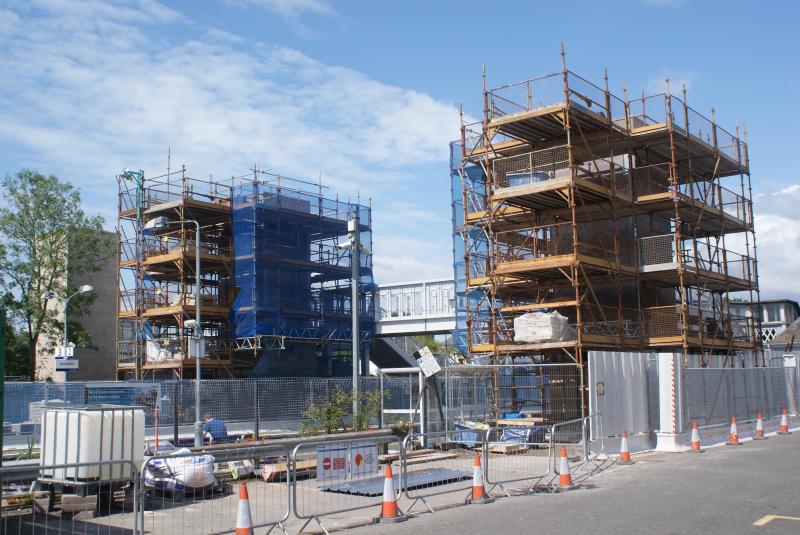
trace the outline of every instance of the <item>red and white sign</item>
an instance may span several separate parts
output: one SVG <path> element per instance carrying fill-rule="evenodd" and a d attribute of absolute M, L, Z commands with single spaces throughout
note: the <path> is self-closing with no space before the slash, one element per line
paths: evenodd
<path fill-rule="evenodd" d="M 378 451 L 377 444 L 360 444 L 352 445 L 348 443 L 343 443 L 319 447 L 317 451 L 317 479 L 319 483 L 330 483 L 350 479 L 354 477 L 368 476 L 378 471 Z"/>
<path fill-rule="evenodd" d="M 346 444 L 337 444 L 318 448 L 317 453 L 317 476 L 318 482 L 326 482 L 343 481 L 347 478 L 348 448 Z"/>

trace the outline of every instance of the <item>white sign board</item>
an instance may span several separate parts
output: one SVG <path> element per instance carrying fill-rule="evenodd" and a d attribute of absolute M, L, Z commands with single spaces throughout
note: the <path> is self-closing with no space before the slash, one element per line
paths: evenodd
<path fill-rule="evenodd" d="M 341 443 L 319 447 L 317 451 L 317 477 L 318 483 L 328 483 L 347 480 L 354 477 L 367 475 L 376 473 L 378 469 L 378 450 L 377 443 L 373 443 L 352 445 L 348 443 Z"/>
<path fill-rule="evenodd" d="M 417 352 L 421 356 L 416 360 L 422 372 L 426 377 L 430 377 L 442 370 L 432 353 L 426 345 Z"/>
<path fill-rule="evenodd" d="M 369 475 L 378 471 L 378 449 L 377 444 L 360 444 L 350 447 L 350 477 Z"/>
<path fill-rule="evenodd" d="M 70 358 L 74 357 L 74 346 L 66 346 L 68 347 L 61 346 L 57 346 L 55 355 L 56 359 L 63 359 Z"/>
<path fill-rule="evenodd" d="M 79 362 L 77 359 L 73 359 L 57 358 L 55 366 L 56 371 L 75 371 L 79 370 Z"/>

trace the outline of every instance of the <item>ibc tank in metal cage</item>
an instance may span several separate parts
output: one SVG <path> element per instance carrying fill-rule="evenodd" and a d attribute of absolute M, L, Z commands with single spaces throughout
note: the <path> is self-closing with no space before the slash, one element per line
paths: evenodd
<path fill-rule="evenodd" d="M 92 406 L 48 408 L 44 411 L 41 422 L 40 479 L 63 483 L 93 481 L 125 480 L 130 478 L 133 467 L 138 468 L 143 463 L 144 451 L 144 411 L 142 407 L 106 405 L 90 405 Z M 56 468 L 49 467 L 70 464 L 84 464 L 80 466 Z M 126 463 L 119 461 L 130 461 L 133 465 Z"/>

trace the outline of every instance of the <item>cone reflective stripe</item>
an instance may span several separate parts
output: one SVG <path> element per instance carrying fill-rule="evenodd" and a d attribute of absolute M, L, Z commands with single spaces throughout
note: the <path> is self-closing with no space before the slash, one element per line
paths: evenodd
<path fill-rule="evenodd" d="M 400 522 L 409 519 L 405 514 L 401 513 L 397 505 L 395 492 L 393 486 L 393 476 L 391 468 L 391 464 L 387 464 L 385 474 L 383 498 L 381 513 L 380 517 L 374 519 L 378 522 Z"/>
<path fill-rule="evenodd" d="M 485 489 L 480 458 L 480 454 L 476 453 L 474 458 L 473 469 L 473 478 L 471 496 L 464 501 L 473 504 L 478 503 L 489 503 L 494 501 L 494 499 L 489 497 Z"/>
<path fill-rule="evenodd" d="M 240 488 L 236 528 L 235 535 L 253 535 L 253 526 L 248 494 L 246 483 L 242 481 Z"/>
<path fill-rule="evenodd" d="M 753 437 L 754 440 L 762 440 L 766 439 L 764 429 L 762 413 L 759 411 L 756 424 L 755 433 Z"/>
<path fill-rule="evenodd" d="M 627 432 L 623 432 L 621 441 L 619 458 L 616 464 L 621 464 L 625 465 L 629 464 L 633 464 L 631 459 L 629 450 L 628 445 L 628 436 Z"/>
<path fill-rule="evenodd" d="M 566 447 L 562 447 L 561 452 L 559 472 L 559 490 L 570 490 L 575 488 L 571 477 L 567 455 Z"/>
<path fill-rule="evenodd" d="M 736 417 L 734 416 L 731 420 L 731 424 L 729 438 L 726 444 L 729 445 L 742 445 L 738 438 L 738 434 L 736 422 Z"/>
<path fill-rule="evenodd" d="M 691 441 L 690 445 L 691 447 L 689 451 L 696 453 L 704 452 L 705 450 L 702 449 L 696 420 L 693 420 L 691 436 Z"/>
<path fill-rule="evenodd" d="M 782 413 L 779 430 L 779 434 L 789 434 L 788 417 L 786 408 L 784 408 Z"/>

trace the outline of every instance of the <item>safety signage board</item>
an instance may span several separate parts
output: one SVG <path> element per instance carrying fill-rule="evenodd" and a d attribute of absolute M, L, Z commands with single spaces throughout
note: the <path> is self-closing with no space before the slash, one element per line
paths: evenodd
<path fill-rule="evenodd" d="M 335 444 L 322 447 L 321 445 L 317 450 L 317 478 L 318 482 L 324 482 L 340 480 L 345 480 L 347 476 L 348 454 L 348 448 L 346 444 Z"/>
<path fill-rule="evenodd" d="M 361 444 L 355 445 L 350 448 L 350 477 L 362 476 L 377 472 L 378 468 L 378 450 L 376 442 L 375 444 Z"/>
<path fill-rule="evenodd" d="M 340 481 L 377 472 L 378 468 L 378 450 L 377 443 L 360 443 L 353 445 L 349 443 L 342 443 L 320 446 L 317 450 L 317 479 L 320 484 L 335 481 Z"/>
<path fill-rule="evenodd" d="M 78 359 L 57 358 L 55 363 L 55 367 L 56 371 L 75 371 L 79 370 L 79 363 Z"/>
<path fill-rule="evenodd" d="M 441 367 L 436 360 L 433 354 L 427 346 L 423 346 L 417 353 L 421 356 L 416 360 L 422 372 L 426 377 L 430 377 L 441 371 Z"/>

